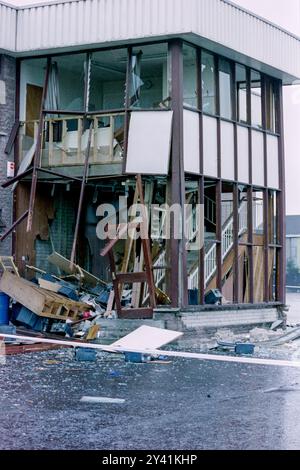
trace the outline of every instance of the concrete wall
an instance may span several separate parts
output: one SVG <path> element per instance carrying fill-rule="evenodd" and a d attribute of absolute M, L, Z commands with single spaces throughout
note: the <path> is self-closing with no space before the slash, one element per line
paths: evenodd
<path fill-rule="evenodd" d="M 14 58 L 2 55 L 0 65 L 0 185 L 7 180 L 7 161 L 14 161 L 13 152 L 11 155 L 7 155 L 4 151 L 6 145 L 15 119 L 15 103 L 16 81 L 16 62 Z M 2 211 L 2 221 L 6 226 L 6 228 L 0 230 L 3 232 L 11 225 L 13 209 L 13 199 L 11 191 L 8 189 L 2 189 L 0 186 L 0 208 Z M 12 238 L 10 235 L 4 242 L 0 243 L 0 255 L 10 255 L 12 250 Z"/>

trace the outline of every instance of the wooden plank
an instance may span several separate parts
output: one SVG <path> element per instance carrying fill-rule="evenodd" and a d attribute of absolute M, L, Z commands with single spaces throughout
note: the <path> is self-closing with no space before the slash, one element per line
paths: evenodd
<path fill-rule="evenodd" d="M 39 315 L 43 311 L 45 300 L 43 293 L 34 291 L 31 286 L 28 286 L 27 282 L 24 282 L 24 280 L 12 274 L 7 271 L 5 271 L 2 276 L 0 283 L 0 290 L 5 293 L 24 306 L 33 312 Z"/>
<path fill-rule="evenodd" d="M 7 271 L 5 271 L 0 281 L 0 290 L 4 292 L 22 305 L 38 315 L 49 318 L 56 318 L 65 320 L 69 318 L 77 319 L 78 315 L 83 312 L 92 308 L 89 305 L 81 302 L 76 302 L 50 291 L 41 288 L 34 284 Z"/>
<path fill-rule="evenodd" d="M 77 265 L 75 263 L 72 268 L 69 260 L 57 252 L 53 252 L 48 258 L 49 262 L 54 265 L 67 274 L 77 274 L 81 276 L 83 280 L 88 284 L 95 286 L 99 284 L 104 285 L 108 284 L 98 278 L 92 274 L 86 271 Z"/>
<path fill-rule="evenodd" d="M 47 290 L 52 291 L 56 293 L 60 290 L 61 286 L 59 283 L 56 283 L 40 278 L 38 280 L 40 287 Z"/>
<path fill-rule="evenodd" d="M 147 281 L 147 274 L 144 272 L 136 272 L 132 273 L 117 273 L 116 276 L 117 281 L 123 283 L 128 283 L 132 284 L 136 282 L 139 283 Z"/>
<path fill-rule="evenodd" d="M 118 316 L 119 318 L 130 319 L 152 319 L 153 317 L 153 309 L 151 308 L 130 308 L 128 309 L 123 309 L 122 308 L 120 312 L 118 312 Z"/>

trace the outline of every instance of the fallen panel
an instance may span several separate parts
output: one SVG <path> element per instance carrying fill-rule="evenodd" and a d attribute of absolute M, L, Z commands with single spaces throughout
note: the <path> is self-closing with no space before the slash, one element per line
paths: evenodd
<path fill-rule="evenodd" d="M 21 162 L 18 171 L 17 176 L 18 176 L 25 172 L 30 166 L 32 162 L 36 149 L 36 143 L 35 141 L 24 157 Z M 14 191 L 18 183 L 19 182 L 15 182 L 13 185 L 11 190 Z"/>
<path fill-rule="evenodd" d="M 124 348 L 125 351 L 127 347 L 132 350 L 136 348 L 137 349 L 155 349 L 167 344 L 177 339 L 183 335 L 183 333 L 170 330 L 159 329 L 154 327 L 144 325 L 117 341 L 110 345 L 112 347 Z"/>
<path fill-rule="evenodd" d="M 147 112 L 132 112 L 130 120 L 128 142 L 127 160 L 126 165 L 126 173 L 135 174 L 168 175 L 169 167 L 172 127 L 172 123 L 173 111 L 168 111 L 156 112 L 151 111 Z"/>
<path fill-rule="evenodd" d="M 125 402 L 125 399 L 114 398 L 106 397 L 95 397 L 83 396 L 80 401 L 80 402 L 87 403 L 95 403 L 114 404 L 121 404 Z"/>
<path fill-rule="evenodd" d="M 77 274 L 81 276 L 83 281 L 92 286 L 96 286 L 99 284 L 103 285 L 107 285 L 107 284 L 92 274 L 86 271 L 79 266 L 75 264 L 72 265 L 71 261 L 66 258 L 57 252 L 53 252 L 48 258 L 48 261 L 67 274 Z"/>

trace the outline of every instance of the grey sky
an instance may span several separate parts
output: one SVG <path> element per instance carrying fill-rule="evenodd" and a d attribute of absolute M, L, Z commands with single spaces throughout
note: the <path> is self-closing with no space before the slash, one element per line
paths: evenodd
<path fill-rule="evenodd" d="M 286 87 L 284 94 L 285 134 L 286 156 L 286 176 L 287 198 L 287 214 L 300 214 L 300 198 L 299 194 L 300 174 L 300 86 L 295 87 Z M 300 0 L 232 0 L 233 2 L 242 6 L 262 16 L 292 32 L 300 37 Z M 21 5 L 37 3 L 47 3 L 42 0 L 7 0 L 7 2 L 16 5 Z"/>

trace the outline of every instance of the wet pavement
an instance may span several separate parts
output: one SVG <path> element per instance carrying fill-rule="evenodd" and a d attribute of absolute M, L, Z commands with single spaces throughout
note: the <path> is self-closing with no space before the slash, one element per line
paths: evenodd
<path fill-rule="evenodd" d="M 193 360 L 174 360 L 168 364 L 126 364 L 122 356 L 99 354 L 96 363 L 75 362 L 72 350 L 61 350 L 7 357 L 6 364 L 0 366 L 0 449 L 7 449 L 174 449 L 300 449 L 300 369 L 208 362 Z M 126 401 L 119 404 L 79 402 L 83 396 L 119 398 Z"/>

